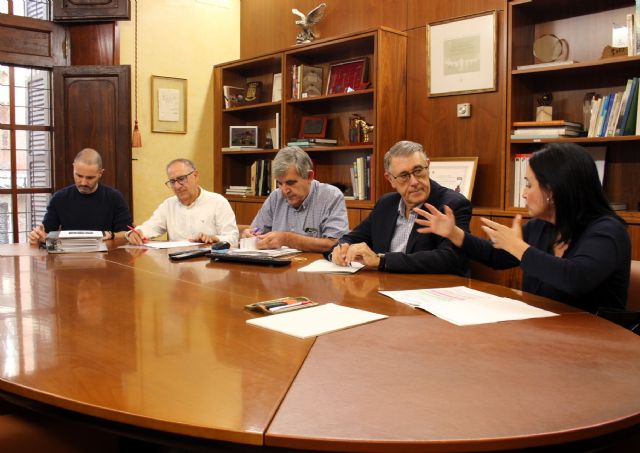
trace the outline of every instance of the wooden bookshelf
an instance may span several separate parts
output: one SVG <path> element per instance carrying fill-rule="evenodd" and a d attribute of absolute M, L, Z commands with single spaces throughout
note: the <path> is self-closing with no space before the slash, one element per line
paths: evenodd
<path fill-rule="evenodd" d="M 536 101 L 543 93 L 553 93 L 553 118 L 583 123 L 583 101 L 587 93 L 594 92 L 604 95 L 623 90 L 628 79 L 640 76 L 640 56 L 606 58 L 600 59 L 603 48 L 610 43 L 612 22 L 626 24 L 626 14 L 635 11 L 635 0 L 541 0 L 534 1 L 516 0 L 508 4 L 508 56 L 507 125 L 510 131 L 514 122 L 535 119 Z M 640 204 L 640 185 L 637 181 L 640 170 L 639 136 L 585 137 L 551 139 L 512 139 L 509 132 L 507 139 L 507 156 L 505 205 L 507 212 L 521 212 L 525 210 L 514 207 L 514 155 L 522 153 L 530 153 L 547 143 L 557 141 L 578 143 L 583 146 L 606 146 L 607 150 L 604 179 L 604 188 L 611 202 L 626 202 L 630 210 L 621 212 L 622 217 L 630 224 L 638 224 Z M 576 62 L 566 65 L 517 70 L 517 66 L 535 64 L 532 50 L 534 40 L 546 32 L 568 41 L 570 51 L 568 58 Z"/>
<path fill-rule="evenodd" d="M 357 222 L 371 209 L 379 195 L 391 189 L 383 177 L 383 155 L 393 143 L 405 138 L 406 102 L 406 33 L 383 27 L 318 41 L 306 45 L 291 47 L 268 55 L 216 65 L 214 69 L 214 190 L 222 194 L 229 185 L 248 185 L 250 181 L 250 167 L 255 160 L 272 158 L 278 149 L 264 149 L 266 131 L 275 126 L 276 112 L 280 120 L 280 145 L 284 147 L 289 139 L 298 137 L 302 117 L 322 116 L 327 118 L 327 138 L 337 139 L 337 146 L 313 146 L 305 149 L 313 160 L 316 177 L 319 181 L 351 188 L 350 168 L 357 157 L 371 157 L 370 196 L 365 200 L 346 200 L 350 219 Z M 314 97 L 292 98 L 292 66 L 297 65 L 309 65 L 323 68 L 323 93 L 326 93 L 330 65 L 355 59 L 366 59 L 369 86 L 346 93 L 324 94 Z M 223 93 L 224 85 L 243 87 L 250 81 L 262 82 L 261 97 L 257 103 L 226 108 Z M 229 147 L 229 126 L 258 126 L 258 149 L 222 150 Z M 375 127 L 370 143 L 351 144 L 349 138 L 349 120 L 353 114 L 358 114 Z M 266 197 L 248 197 L 228 196 L 235 206 L 239 224 L 248 224 Z M 282 73 L 282 100 L 272 103 L 273 74 Z"/>

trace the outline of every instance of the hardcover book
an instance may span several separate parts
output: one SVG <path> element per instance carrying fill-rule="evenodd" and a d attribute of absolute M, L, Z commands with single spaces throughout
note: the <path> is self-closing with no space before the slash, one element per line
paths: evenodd
<path fill-rule="evenodd" d="M 318 67 L 305 65 L 301 65 L 300 67 L 301 75 L 300 73 L 301 87 L 301 98 L 320 96 L 322 94 L 323 76 L 323 67 Z"/>

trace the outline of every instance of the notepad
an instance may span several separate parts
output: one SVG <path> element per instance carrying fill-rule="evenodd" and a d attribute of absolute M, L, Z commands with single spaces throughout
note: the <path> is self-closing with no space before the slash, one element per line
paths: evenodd
<path fill-rule="evenodd" d="M 153 241 L 145 242 L 144 245 L 146 247 L 156 249 L 166 249 L 170 248 L 190 246 L 199 245 L 204 245 L 199 242 L 186 241 Z"/>
<path fill-rule="evenodd" d="M 247 323 L 300 338 L 307 338 L 324 334 L 384 319 L 388 316 L 353 308 L 328 303 L 322 305 L 292 312 L 284 313 L 278 315 L 252 319 L 246 321 Z"/>

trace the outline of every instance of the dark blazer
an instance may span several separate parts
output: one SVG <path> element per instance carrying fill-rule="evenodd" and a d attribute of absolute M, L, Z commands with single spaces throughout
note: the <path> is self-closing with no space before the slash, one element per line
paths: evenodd
<path fill-rule="evenodd" d="M 398 206 L 401 198 L 400 194 L 395 192 L 383 195 L 377 202 L 369 216 L 353 230 L 341 238 L 338 243 L 347 243 L 351 244 L 365 242 L 375 253 L 385 253 L 385 271 L 404 273 L 447 273 L 468 276 L 468 262 L 461 250 L 455 246 L 448 240 L 433 234 L 420 234 L 415 230 L 421 226 L 415 223 L 407 243 L 406 253 L 396 252 L 388 252 L 395 228 L 398 215 Z M 444 205 L 449 206 L 455 214 L 457 226 L 468 232 L 472 211 L 471 202 L 457 192 L 441 186 L 434 181 L 430 180 L 431 189 L 427 202 L 442 210 Z M 326 252 L 325 256 L 329 256 L 330 252 Z"/>

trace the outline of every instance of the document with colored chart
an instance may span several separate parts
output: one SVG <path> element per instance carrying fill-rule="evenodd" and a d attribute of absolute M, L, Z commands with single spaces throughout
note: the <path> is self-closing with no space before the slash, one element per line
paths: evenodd
<path fill-rule="evenodd" d="M 402 303 L 427 311 L 440 318 L 459 326 L 546 317 L 557 316 L 557 314 L 532 306 L 520 301 L 494 295 L 462 286 L 455 287 L 423 289 L 400 291 L 378 291 L 382 294 Z"/>

